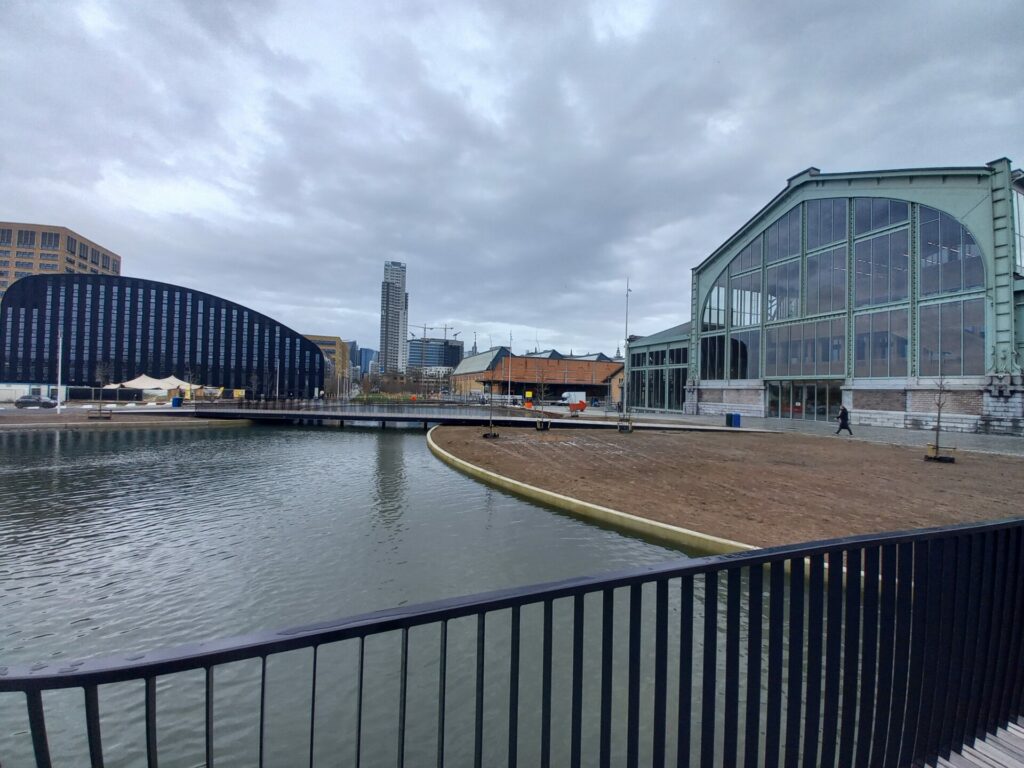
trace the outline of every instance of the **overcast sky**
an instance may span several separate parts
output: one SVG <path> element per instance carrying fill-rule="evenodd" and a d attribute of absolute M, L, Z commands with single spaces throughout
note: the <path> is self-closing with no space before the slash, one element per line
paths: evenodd
<path fill-rule="evenodd" d="M 329 0 L 222 2 L 0 2 L 0 219 L 68 226 L 123 256 L 123 274 L 180 284 L 238 301 L 302 332 L 337 335 L 376 349 L 379 337 L 379 296 L 384 260 L 407 262 L 410 325 L 453 326 L 469 346 L 513 342 L 513 348 L 613 353 L 624 337 L 626 278 L 630 277 L 629 331 L 645 335 L 690 319 L 690 270 L 784 187 L 786 178 L 813 164 L 826 172 L 937 165 L 980 165 L 1005 155 L 1024 166 L 1024 14 L 1019 0 L 967 2 L 572 2 L 410 2 Z"/>

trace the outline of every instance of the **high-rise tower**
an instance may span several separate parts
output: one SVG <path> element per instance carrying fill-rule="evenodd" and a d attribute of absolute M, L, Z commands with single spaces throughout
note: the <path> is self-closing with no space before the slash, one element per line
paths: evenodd
<path fill-rule="evenodd" d="M 379 364 L 382 373 L 404 373 L 407 365 L 407 349 L 406 340 L 408 333 L 408 295 L 406 291 L 406 264 L 395 261 L 386 261 L 384 267 L 384 277 L 381 288 L 381 308 Z"/>

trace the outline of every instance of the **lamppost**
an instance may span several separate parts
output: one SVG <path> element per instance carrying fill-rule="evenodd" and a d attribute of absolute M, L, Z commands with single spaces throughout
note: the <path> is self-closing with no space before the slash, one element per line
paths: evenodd
<path fill-rule="evenodd" d="M 627 277 L 626 293 L 625 298 L 625 345 L 624 364 L 623 368 L 625 372 L 623 383 L 623 419 L 626 423 L 626 430 L 629 431 L 629 418 L 628 414 L 629 404 L 628 394 L 630 373 L 628 366 L 630 359 L 628 323 L 629 299 L 629 295 L 631 292 L 629 285 L 629 278 Z"/>

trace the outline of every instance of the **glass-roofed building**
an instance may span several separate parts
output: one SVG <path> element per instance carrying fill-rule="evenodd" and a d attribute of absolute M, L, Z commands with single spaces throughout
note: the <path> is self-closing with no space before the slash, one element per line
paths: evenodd
<path fill-rule="evenodd" d="M 854 423 L 917 427 L 934 425 L 937 398 L 942 391 L 944 429 L 1024 433 L 1024 390 L 1020 366 L 1024 342 L 1024 175 L 1005 158 L 980 166 L 823 174 L 813 167 L 789 179 L 786 187 L 692 272 L 691 323 L 631 342 L 628 359 L 631 408 L 710 414 L 733 412 L 754 416 L 831 420 L 843 403 L 852 411 Z M 683 397 L 674 368 L 687 370 Z"/>

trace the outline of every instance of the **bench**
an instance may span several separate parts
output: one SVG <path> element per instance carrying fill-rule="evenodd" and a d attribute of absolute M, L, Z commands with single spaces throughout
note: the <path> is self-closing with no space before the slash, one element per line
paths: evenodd
<path fill-rule="evenodd" d="M 108 409 L 99 408 L 101 409 L 88 412 L 87 419 L 94 420 L 111 420 L 112 412 Z"/>

